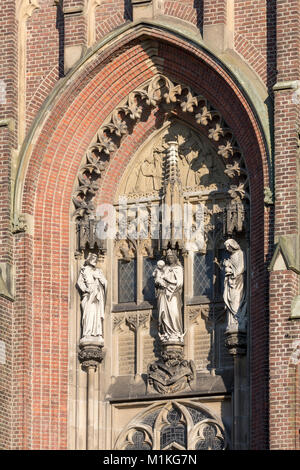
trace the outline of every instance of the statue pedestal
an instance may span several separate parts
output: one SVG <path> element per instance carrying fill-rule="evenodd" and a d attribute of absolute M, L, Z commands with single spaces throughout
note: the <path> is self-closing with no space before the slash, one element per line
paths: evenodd
<path fill-rule="evenodd" d="M 188 361 L 184 359 L 183 350 L 183 343 L 175 342 L 165 342 L 161 344 L 161 358 L 154 363 L 148 365 L 147 389 L 147 393 L 154 393 L 167 394 L 179 392 L 189 387 L 191 382 L 195 379 L 195 367 L 193 361 Z"/>
<path fill-rule="evenodd" d="M 225 335 L 225 345 L 228 350 L 229 354 L 234 355 L 232 356 L 241 355 L 245 355 L 247 351 L 247 333 L 244 331 L 239 331 L 237 329 L 233 330 L 226 330 Z"/>
<path fill-rule="evenodd" d="M 94 338 L 83 338 L 80 340 L 78 358 L 81 364 L 83 370 L 84 370 L 90 367 L 97 368 L 98 364 L 102 362 L 104 356 L 103 352 L 103 348 L 104 344 L 102 337 L 96 337 Z"/>

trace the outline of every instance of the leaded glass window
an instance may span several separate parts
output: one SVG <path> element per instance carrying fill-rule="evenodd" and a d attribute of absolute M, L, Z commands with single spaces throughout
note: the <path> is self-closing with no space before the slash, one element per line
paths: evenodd
<path fill-rule="evenodd" d="M 219 269 L 218 272 L 218 282 L 217 289 L 219 294 L 222 294 L 224 290 L 224 284 L 225 274 L 224 269 Z M 224 249 L 219 249 L 218 252 L 218 261 L 220 266 L 222 267 L 223 265 L 223 263 L 227 256 L 226 254 L 226 250 Z"/>
<path fill-rule="evenodd" d="M 161 432 L 161 436 L 160 443 L 161 449 L 163 449 L 170 444 L 176 442 L 184 448 L 186 448 L 187 432 L 186 426 L 180 422 L 181 414 L 177 409 L 173 408 L 167 415 L 167 420 L 169 421 L 170 425 L 163 428 Z"/>
<path fill-rule="evenodd" d="M 174 402 L 171 404 L 161 405 L 151 410 L 138 418 L 136 417 L 121 434 L 117 441 L 116 449 L 137 450 L 149 450 L 153 449 L 160 450 L 184 449 L 189 450 L 197 449 L 212 450 L 221 450 L 227 448 L 225 432 L 222 422 L 214 417 L 206 410 L 197 404 L 190 406 L 185 406 L 182 402 L 179 406 Z M 191 423 L 191 415 L 193 423 Z"/>
<path fill-rule="evenodd" d="M 213 251 L 209 250 L 206 254 L 196 253 L 194 256 L 193 274 L 194 278 L 194 296 L 205 296 L 209 298 L 213 298 L 213 278 L 214 272 L 213 255 Z"/>
<path fill-rule="evenodd" d="M 155 288 L 153 276 L 153 272 L 156 266 L 157 260 L 149 258 L 143 258 L 143 294 L 144 300 L 151 301 L 155 298 Z"/>
<path fill-rule="evenodd" d="M 118 260 L 118 299 L 119 303 L 123 303 L 134 302 L 136 301 L 136 259 L 132 259 L 128 261 Z"/>
<path fill-rule="evenodd" d="M 151 450 L 151 447 L 149 443 L 145 442 L 145 437 L 144 432 L 140 431 L 136 431 L 133 436 L 132 439 L 133 443 L 128 445 L 127 444 L 126 450 Z"/>
<path fill-rule="evenodd" d="M 199 450 L 222 450 L 224 447 L 224 438 L 217 435 L 218 434 L 216 426 L 212 425 L 206 425 L 203 431 L 203 438 L 199 440 L 197 444 L 196 445 L 196 449 Z"/>

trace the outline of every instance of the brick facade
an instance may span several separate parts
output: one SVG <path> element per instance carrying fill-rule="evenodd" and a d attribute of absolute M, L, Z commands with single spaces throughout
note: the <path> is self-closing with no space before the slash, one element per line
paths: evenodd
<path fill-rule="evenodd" d="M 245 157 L 251 187 L 251 314 L 250 319 L 251 449 L 299 449 L 299 366 L 290 363 L 293 342 L 300 340 L 300 319 L 290 320 L 292 302 L 299 293 L 299 276 L 296 269 L 268 270 L 279 237 L 287 237 L 299 247 L 299 181 L 298 164 L 299 100 L 291 83 L 273 90 L 274 84 L 299 81 L 299 1 L 234 1 L 234 49 L 226 52 L 233 55 L 232 64 L 201 46 L 203 27 L 222 24 L 227 27 L 227 1 L 165 0 L 159 23 L 173 24 L 172 31 L 155 24 L 156 19 L 133 25 L 131 2 L 104 0 L 96 3 L 91 23 L 95 25 L 95 45 L 87 46 L 88 24 L 84 0 L 39 0 L 37 9 L 21 21 L 26 21 L 25 113 L 26 137 L 24 142 L 18 142 L 18 53 L 17 40 L 18 23 L 14 0 L 0 0 L 2 14 L 0 21 L 0 177 L 1 202 L 0 259 L 2 271 L 8 265 L 13 281 L 12 300 L 0 294 L 0 341 L 5 343 L 5 364 L 0 363 L 0 449 L 66 449 L 68 445 L 68 345 L 70 278 L 70 214 L 73 210 L 72 195 L 84 156 L 97 131 L 113 110 L 132 91 L 141 86 L 159 70 L 176 82 L 185 84 L 204 96 L 219 110 L 236 137 Z M 132 154 L 160 123 L 153 112 L 146 120 L 141 120 L 113 155 L 97 196 L 99 202 L 112 202 L 118 182 Z M 232 73 L 237 60 L 249 71 L 250 87 L 255 90 L 253 75 L 266 91 L 269 123 L 264 124 L 245 84 Z M 66 49 L 81 47 L 79 61 L 66 68 Z M 273 186 L 273 176 L 275 187 L 275 205 L 264 205 L 264 188 Z M 26 214 L 27 232 L 16 225 L 20 214 Z M 186 30 L 191 26 L 191 41 L 184 37 L 181 27 L 184 23 Z M 195 27 L 199 29 L 199 42 L 195 42 Z M 266 125 L 271 131 L 271 139 L 265 136 Z M 6 95 L 1 95 L 1 86 L 4 82 Z"/>

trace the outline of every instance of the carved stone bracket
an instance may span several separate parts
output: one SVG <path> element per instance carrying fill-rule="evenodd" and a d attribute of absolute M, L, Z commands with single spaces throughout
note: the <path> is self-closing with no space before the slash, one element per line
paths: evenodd
<path fill-rule="evenodd" d="M 28 224 L 26 220 L 26 218 L 24 214 L 20 214 L 22 215 L 19 215 L 18 219 L 12 223 L 12 231 L 14 234 L 24 232 L 26 232 L 28 228 Z"/>
<path fill-rule="evenodd" d="M 147 393 L 157 393 L 166 394 L 180 392 L 190 387 L 190 383 L 195 379 L 196 371 L 193 361 L 188 361 L 184 359 L 183 352 L 183 346 L 178 344 L 164 343 L 162 347 L 161 359 L 153 363 L 148 366 Z"/>
<path fill-rule="evenodd" d="M 241 355 L 245 355 L 247 351 L 247 336 L 246 332 L 238 331 L 226 331 L 225 334 L 225 345 L 227 348 L 229 353 L 233 356 Z"/>
<path fill-rule="evenodd" d="M 103 345 L 96 343 L 84 344 L 80 343 L 79 347 L 80 349 L 78 354 L 78 358 L 80 363 L 83 370 L 87 370 L 90 367 L 97 369 L 98 366 L 102 361 L 104 357 L 103 349 Z"/>

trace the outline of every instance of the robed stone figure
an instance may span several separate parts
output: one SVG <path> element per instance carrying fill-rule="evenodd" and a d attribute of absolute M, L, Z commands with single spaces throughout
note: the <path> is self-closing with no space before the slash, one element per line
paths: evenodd
<path fill-rule="evenodd" d="M 246 331 L 246 302 L 245 279 L 246 266 L 245 255 L 236 241 L 232 239 L 227 239 L 224 244 L 226 249 L 229 253 L 229 258 L 224 261 L 224 272 L 225 276 L 224 283 L 224 292 L 223 297 L 227 312 L 227 319 L 228 323 L 227 327 L 227 331 Z"/>
<path fill-rule="evenodd" d="M 98 258 L 96 254 L 90 252 L 81 270 L 78 278 L 77 285 L 81 293 L 82 323 L 82 335 L 81 342 L 93 340 L 103 341 L 103 324 L 107 287 L 107 281 L 101 269 L 97 268 L 97 264 Z"/>
<path fill-rule="evenodd" d="M 177 257 L 172 250 L 168 250 L 166 258 L 166 265 L 163 261 L 159 261 L 153 274 L 155 283 L 156 291 L 158 313 L 159 327 L 158 335 L 162 343 L 182 343 L 184 335 L 183 331 L 182 308 L 183 269 Z"/>

